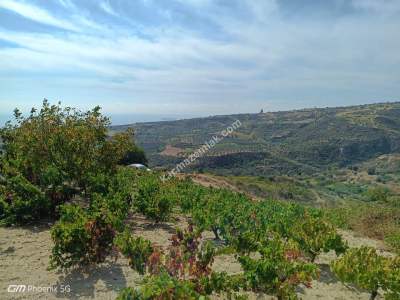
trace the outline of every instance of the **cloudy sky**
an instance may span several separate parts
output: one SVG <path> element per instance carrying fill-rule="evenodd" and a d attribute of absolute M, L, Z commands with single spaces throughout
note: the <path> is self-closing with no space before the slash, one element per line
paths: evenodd
<path fill-rule="evenodd" d="M 400 0 L 125 0 L 0 0 L 0 114 L 5 114 L 17 106 L 24 109 L 39 105 L 43 99 L 60 100 L 65 104 L 86 108 L 99 104 L 107 114 L 120 115 L 196 116 L 265 110 L 277 110 L 297 108 L 334 106 L 400 100 Z"/>

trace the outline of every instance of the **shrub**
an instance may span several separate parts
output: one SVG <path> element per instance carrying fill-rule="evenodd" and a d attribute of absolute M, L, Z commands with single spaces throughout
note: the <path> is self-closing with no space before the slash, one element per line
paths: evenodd
<path fill-rule="evenodd" d="M 112 178 L 109 174 L 101 173 L 97 173 L 99 174 L 89 174 L 86 179 L 87 181 L 87 194 L 91 195 L 96 193 L 104 195 L 108 194 L 109 192 L 110 187 Z"/>
<path fill-rule="evenodd" d="M 88 263 L 91 264 L 91 263 L 95 264 L 99 263 L 104 262 L 106 258 L 111 252 L 113 248 L 113 243 L 115 235 L 115 231 L 109 221 L 101 212 L 89 217 L 91 218 L 89 220 L 85 225 L 85 230 L 89 233 L 88 254 Z"/>
<path fill-rule="evenodd" d="M 130 204 L 125 196 L 120 193 L 115 194 L 111 194 L 104 196 L 97 194 L 93 194 L 90 209 L 91 212 L 104 212 L 106 215 L 110 224 L 118 231 L 123 231 L 125 226 L 125 222 L 127 218 L 130 211 Z"/>
<path fill-rule="evenodd" d="M 389 192 L 386 188 L 380 187 L 375 187 L 367 190 L 366 195 L 367 199 L 370 201 L 375 201 L 386 202 L 388 198 L 389 194 Z"/>
<path fill-rule="evenodd" d="M 120 194 L 127 199 L 128 202 L 132 202 L 137 195 L 137 191 L 139 183 L 138 182 L 140 171 L 135 170 L 131 168 L 123 167 L 118 168 L 116 174 L 112 178 L 109 188 L 109 194 Z"/>
<path fill-rule="evenodd" d="M 5 200 L 1 197 L 0 198 L 0 220 L 2 220 L 2 222 L 6 224 L 6 223 L 10 222 L 11 225 L 13 223 L 6 219 L 7 215 L 9 215 L 8 211 L 7 213 L 8 205 Z"/>
<path fill-rule="evenodd" d="M 352 213 L 352 212 L 351 208 L 342 206 L 339 206 L 335 207 L 329 207 L 324 209 L 325 218 L 330 222 L 336 227 L 344 229 L 350 229 L 349 219 L 353 216 L 353 218 L 356 217 Z"/>
<path fill-rule="evenodd" d="M 313 216 L 307 214 L 302 221 L 300 221 L 298 225 L 294 227 L 291 234 L 291 238 L 297 242 L 302 250 L 306 252 L 313 262 L 320 253 L 321 251 L 328 252 L 334 249 L 337 255 L 344 253 L 347 248 L 347 246 L 333 226 L 319 217 Z"/>
<path fill-rule="evenodd" d="M 178 200 L 177 201 L 181 209 L 185 213 L 190 213 L 195 206 L 202 202 L 207 192 L 209 192 L 209 189 L 194 183 L 190 178 L 186 178 L 183 180 L 177 180 L 175 184 L 176 184 L 176 191 L 177 189 L 176 195 Z M 169 179 L 172 180 L 174 179 Z"/>
<path fill-rule="evenodd" d="M 372 300 L 375 299 L 378 294 L 378 289 L 381 287 L 385 277 L 384 268 L 385 259 L 377 254 L 375 248 L 365 247 L 350 249 L 340 258 L 331 264 L 331 269 L 342 282 L 346 283 L 353 284 L 370 292 Z"/>
<path fill-rule="evenodd" d="M 171 239 L 171 246 L 165 251 L 159 248 L 153 248 L 153 252 L 148 256 L 150 248 L 149 242 L 139 238 L 134 239 L 128 233 L 124 233 L 118 243 L 123 245 L 121 249 L 130 256 L 138 258 L 139 263 L 132 262 L 131 266 L 140 271 L 147 271 L 147 275 L 139 289 L 128 288 L 121 291 L 117 299 L 123 300 L 128 299 L 208 299 L 208 294 L 226 292 L 230 294 L 232 290 L 238 290 L 241 283 L 241 276 L 230 276 L 225 273 L 216 273 L 211 271 L 211 265 L 213 261 L 215 253 L 213 246 L 210 243 L 200 244 L 200 232 L 194 230 L 190 225 L 186 231 L 177 230 L 176 234 Z"/>
<path fill-rule="evenodd" d="M 272 295 L 276 295 L 279 299 L 298 299 L 295 292 L 297 287 L 301 284 L 309 287 L 312 279 L 316 278 L 318 274 L 317 267 L 313 264 L 306 262 L 302 256 L 301 252 L 297 247 L 295 243 L 285 242 L 279 238 L 275 237 L 259 247 L 257 251 L 260 255 L 259 259 L 251 257 L 248 255 L 238 257 L 243 269 L 247 287 L 256 292 L 264 292 Z"/>
<path fill-rule="evenodd" d="M 19 223 L 29 223 L 47 216 L 48 211 L 52 209 L 52 204 L 48 198 L 46 198 L 44 193 L 36 186 L 32 184 L 21 175 L 17 175 L 7 179 L 5 186 L 3 188 L 4 192 L 2 197 L 0 197 L 0 219 L 2 224 L 9 225 Z"/>
<path fill-rule="evenodd" d="M 150 175 L 147 174 L 138 178 L 137 186 L 138 188 L 137 196 L 134 200 L 134 205 L 138 211 L 142 213 L 147 217 L 156 222 L 165 221 L 169 218 L 173 210 L 176 199 L 173 193 L 173 189 L 169 190 L 168 182 L 162 182 L 158 174 L 154 174 Z"/>
<path fill-rule="evenodd" d="M 382 287 L 386 293 L 385 295 L 385 299 L 392 300 L 400 299 L 400 257 L 396 257 L 394 258 L 390 258 L 386 260 L 385 269 L 385 275 L 384 282 Z"/>
<path fill-rule="evenodd" d="M 129 150 L 119 162 L 119 164 L 124 165 L 128 165 L 136 163 L 141 163 L 139 164 L 147 165 L 148 161 L 146 157 L 145 152 L 140 148 L 136 146 L 131 150 Z"/>
<path fill-rule="evenodd" d="M 209 299 L 208 297 L 201 294 L 195 290 L 195 286 L 190 280 L 180 280 L 172 276 L 165 272 L 163 272 L 157 275 L 146 277 L 140 289 L 126 288 L 118 295 L 117 300 L 142 300 L 165 299 L 184 300 L 193 299 Z"/>
<path fill-rule="evenodd" d="M 90 188 L 90 203 L 89 210 L 92 212 L 98 212 L 103 211 L 108 212 L 112 212 L 112 214 L 108 214 L 108 218 L 114 228 L 118 231 L 122 232 L 132 207 L 132 203 L 137 193 L 137 188 L 136 184 L 137 172 L 129 168 L 123 167 L 119 167 L 114 175 L 97 174 L 99 175 L 92 178 L 92 182 Z"/>
<path fill-rule="evenodd" d="M 100 108 L 96 107 L 92 110 L 84 112 L 69 108 L 62 108 L 60 104 L 56 105 L 51 105 L 45 100 L 40 110 L 33 109 L 28 117 L 23 117 L 19 111 L 15 110 L 15 119 L 13 123 L 9 122 L 0 131 L 0 139 L 3 144 L 0 159 L 0 172 L 7 183 L 14 178 L 27 187 L 27 182 L 37 190 L 36 195 L 43 194 L 47 200 L 43 200 L 42 196 L 33 197 L 15 196 L 20 193 L 14 189 L 12 185 L 6 184 L 2 190 L 3 199 L 12 193 L 15 198 L 5 212 L 2 218 L 13 219 L 21 223 L 39 219 L 45 217 L 54 217 L 57 206 L 67 201 L 76 193 L 81 190 L 86 191 L 89 185 L 93 186 L 93 180 L 98 183 L 100 174 L 115 174 L 119 160 L 123 158 L 127 152 L 135 148 L 131 131 L 113 135 L 110 139 L 107 135 L 109 120 L 101 115 Z M 7 216 L 8 213 L 25 214 L 30 210 L 33 212 L 30 216 Z M 38 213 L 39 206 L 45 208 Z M 101 189 L 98 184 L 95 189 Z"/>
<path fill-rule="evenodd" d="M 146 265 L 148 264 L 148 260 L 150 256 L 154 250 L 150 242 L 140 237 L 135 238 L 131 235 L 129 231 L 124 231 L 123 233 L 117 236 L 115 243 L 119 250 L 124 256 L 128 258 L 130 267 L 135 270 L 140 274 L 144 274 L 146 270 Z"/>
<path fill-rule="evenodd" d="M 54 245 L 52 250 L 52 254 L 50 258 L 50 269 L 56 268 L 67 269 L 73 267 L 83 267 L 104 262 L 107 256 L 111 254 L 113 249 L 113 243 L 115 232 L 108 217 L 108 214 L 104 212 L 95 212 L 91 214 L 76 205 L 64 205 L 61 210 L 61 219 L 55 224 L 51 230 L 51 234 Z"/>
<path fill-rule="evenodd" d="M 202 230 L 212 230 L 216 239 L 220 239 L 220 232 L 226 240 L 233 237 L 233 232 L 237 230 L 236 226 L 240 226 L 240 224 L 246 225 L 249 223 L 248 214 L 249 208 L 251 204 L 250 200 L 244 196 L 224 189 L 215 189 L 211 188 L 206 190 L 201 200 L 194 203 L 191 212 L 194 224 Z M 242 212 L 239 214 L 236 212 L 238 211 Z M 244 220 L 239 221 L 242 217 Z"/>
<path fill-rule="evenodd" d="M 370 299 L 375 299 L 378 294 L 378 290 L 381 288 L 385 294 L 385 299 L 395 300 L 396 299 L 400 299 L 400 257 L 385 257 L 379 256 L 374 248 L 366 247 L 365 246 L 360 248 L 354 248 L 347 251 L 345 255 L 332 263 L 331 267 L 333 271 L 343 283 L 350 283 L 367 290 L 371 293 Z"/>
<path fill-rule="evenodd" d="M 389 235 L 385 238 L 385 242 L 386 242 L 391 246 L 393 250 L 399 254 L 400 254 L 400 232 L 396 232 Z"/>
<path fill-rule="evenodd" d="M 125 222 L 130 211 L 131 204 L 135 191 L 134 179 L 136 178 L 136 173 L 130 169 L 124 168 L 119 168 L 114 176 L 101 176 L 93 177 L 91 189 L 98 191 L 92 194 L 90 200 L 90 206 L 84 209 L 76 205 L 63 205 L 61 211 L 61 219 L 52 227 L 52 237 L 54 244 L 51 260 L 51 267 L 64 269 L 76 266 L 80 267 L 104 262 L 106 258 L 114 252 L 114 238 L 117 231 L 122 232 L 125 227 Z"/>

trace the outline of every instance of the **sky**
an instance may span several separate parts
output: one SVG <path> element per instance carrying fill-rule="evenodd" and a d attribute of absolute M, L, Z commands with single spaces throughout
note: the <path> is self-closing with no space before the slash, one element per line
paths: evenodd
<path fill-rule="evenodd" d="M 338 106 L 400 100 L 400 0 L 133 0 L 0 0 L 0 117 L 8 114 L 16 107 L 26 110 L 40 106 L 43 98 L 84 109 L 100 105 L 105 113 L 115 117 L 116 123 L 155 119 L 222 114 L 283 110 L 310 107 Z"/>

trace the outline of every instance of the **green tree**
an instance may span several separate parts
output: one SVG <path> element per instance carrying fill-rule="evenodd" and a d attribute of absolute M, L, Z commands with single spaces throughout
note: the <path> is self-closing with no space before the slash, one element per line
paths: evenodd
<path fill-rule="evenodd" d="M 129 151 L 133 151 L 136 147 L 133 141 L 133 132 L 126 132 L 117 134 L 111 137 L 107 135 L 110 121 L 100 113 L 100 107 L 84 112 L 69 107 L 63 108 L 60 103 L 51 106 L 45 99 L 42 106 L 39 110 L 33 109 L 26 118 L 18 110 L 14 111 L 14 121 L 6 124 L 0 131 L 0 138 L 3 142 L 2 151 L 0 158 L 0 172 L 4 178 L 1 183 L 0 205 L 6 213 L 13 213 L 17 214 L 26 213 L 15 207 L 26 207 L 28 212 L 30 206 L 35 207 L 35 211 L 47 211 L 47 216 L 35 213 L 32 217 L 15 216 L 14 218 L 8 218 L 3 211 L 2 219 L 29 220 L 45 217 L 55 217 L 55 208 L 71 198 L 73 194 L 87 190 L 94 176 L 101 174 L 111 174 L 115 173 L 118 163 Z M 25 197 L 22 185 L 26 187 L 28 183 L 37 188 L 46 200 L 35 201 L 29 197 Z M 20 185 L 13 184 L 19 178 Z"/>
<path fill-rule="evenodd" d="M 127 152 L 123 158 L 121 159 L 119 163 L 122 165 L 128 165 L 136 163 L 141 163 L 139 164 L 147 165 L 148 161 L 146 157 L 145 153 L 142 148 L 136 147 L 135 148 Z"/>

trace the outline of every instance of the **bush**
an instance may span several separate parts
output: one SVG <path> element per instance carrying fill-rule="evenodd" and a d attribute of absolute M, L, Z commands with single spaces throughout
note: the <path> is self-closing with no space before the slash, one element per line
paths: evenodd
<path fill-rule="evenodd" d="M 383 285 L 383 288 L 386 293 L 385 295 L 385 299 L 392 300 L 400 299 L 400 257 L 397 257 L 393 258 L 387 259 L 385 266 L 385 277 Z"/>
<path fill-rule="evenodd" d="M 139 289 L 128 288 L 121 291 L 117 299 L 182 299 L 208 299 L 209 294 L 226 292 L 230 295 L 232 290 L 238 291 L 242 281 L 242 277 L 238 276 L 230 276 L 225 273 L 220 273 L 212 272 L 211 268 L 214 258 L 215 252 L 213 246 L 209 243 L 200 244 L 200 240 L 201 234 L 190 225 L 186 231 L 177 230 L 175 235 L 171 239 L 171 244 L 168 249 L 154 248 L 150 255 L 150 242 L 144 240 L 140 238 L 132 238 L 127 232 L 120 236 L 117 243 L 122 245 L 121 249 L 131 258 L 136 257 L 139 263 L 131 262 L 131 267 L 147 274 L 142 284 Z"/>
<path fill-rule="evenodd" d="M 118 167 L 116 174 L 112 178 L 112 179 L 109 191 L 112 193 L 121 192 L 124 196 L 132 198 L 136 192 L 137 194 L 138 180 L 141 174 L 142 175 L 141 171 L 126 167 Z"/>
<path fill-rule="evenodd" d="M 366 195 L 367 199 L 370 201 L 375 201 L 386 202 L 388 198 L 389 194 L 389 192 L 386 188 L 380 187 L 375 187 L 367 190 Z"/>
<path fill-rule="evenodd" d="M 186 178 L 183 180 L 176 180 L 176 187 L 177 193 L 176 191 L 177 200 L 178 204 L 183 212 L 187 213 L 191 212 L 193 208 L 197 205 L 202 202 L 207 192 L 209 192 L 209 189 L 202 186 L 194 183 L 190 178 Z"/>
<path fill-rule="evenodd" d="M 89 174 L 87 177 L 87 194 L 91 195 L 92 194 L 99 193 L 97 194 L 105 195 L 109 193 L 109 191 L 111 183 L 112 177 L 108 174 L 103 173 L 99 173 L 97 174 Z"/>
<path fill-rule="evenodd" d="M 336 227 L 344 229 L 350 229 L 349 219 L 353 216 L 354 218 L 354 215 L 349 207 L 339 206 L 335 207 L 324 208 L 326 209 L 324 211 L 325 217 L 330 222 Z"/>
<path fill-rule="evenodd" d="M 375 299 L 378 294 L 378 290 L 381 289 L 385 292 L 385 299 L 400 299 L 400 257 L 382 257 L 377 254 L 376 249 L 364 246 L 360 248 L 354 248 L 347 251 L 344 256 L 333 262 L 331 265 L 332 270 L 341 281 L 345 283 L 353 284 L 370 292 L 371 294 L 370 300 Z"/>
<path fill-rule="evenodd" d="M 15 119 L 13 123 L 9 122 L 0 131 L 0 139 L 3 144 L 0 159 L 0 172 L 4 178 L 0 189 L 2 201 L 2 215 L 3 223 L 17 222 L 22 223 L 49 217 L 54 219 L 57 206 L 66 202 L 75 194 L 81 191 L 87 191 L 89 186 L 96 191 L 103 191 L 106 185 L 105 179 L 116 172 L 118 162 L 130 151 L 136 149 L 132 139 L 132 132 L 119 133 L 110 138 L 107 136 L 109 120 L 101 115 L 99 106 L 87 112 L 82 112 L 69 108 L 62 108 L 60 104 L 51 106 L 46 99 L 39 111 L 33 109 L 28 117 L 23 117 L 19 111 L 15 110 Z"/>
<path fill-rule="evenodd" d="M 90 206 L 84 209 L 76 205 L 63 205 L 61 211 L 61 219 L 52 227 L 52 237 L 54 244 L 51 260 L 51 267 L 65 269 L 75 266 L 80 267 L 104 262 L 107 257 L 113 253 L 115 248 L 113 245 L 116 232 L 120 232 L 124 231 L 126 220 L 130 211 L 136 188 L 135 184 L 136 172 L 127 168 L 118 168 L 116 174 L 104 176 L 103 175 L 92 177 L 92 182 L 90 188 L 93 192 L 90 199 Z"/>
<path fill-rule="evenodd" d="M 49 210 L 53 209 L 53 206 L 49 199 L 45 197 L 45 195 L 39 188 L 32 184 L 21 175 L 18 175 L 7 179 L 5 186 L 3 187 L 5 191 L 0 199 L 0 219 L 2 224 L 9 225 L 19 223 L 29 223 L 47 216 Z"/>
<path fill-rule="evenodd" d="M 124 231 L 123 233 L 117 236 L 115 243 L 119 250 L 124 256 L 128 258 L 130 267 L 135 270 L 140 274 L 144 274 L 146 270 L 146 265 L 148 264 L 148 260 L 150 256 L 154 250 L 150 242 L 140 237 L 135 238 L 131 235 L 129 231 Z"/>
<path fill-rule="evenodd" d="M 389 235 L 385 238 L 385 242 L 389 244 L 392 248 L 393 250 L 399 254 L 400 254 L 400 232 L 396 232 Z"/>
<path fill-rule="evenodd" d="M 8 205 L 4 199 L 2 198 L 0 198 L 0 220 L 2 220 L 2 222 L 6 224 L 6 223 L 10 222 L 11 225 L 13 223 L 6 219 L 9 214 L 7 211 L 8 207 Z"/>
<path fill-rule="evenodd" d="M 146 277 L 140 289 L 127 288 L 123 289 L 117 298 L 117 300 L 142 300 L 165 299 L 183 300 L 194 299 L 209 299 L 208 297 L 201 294 L 195 290 L 195 286 L 190 280 L 180 280 L 172 276 L 165 272 L 161 272 L 163 273 L 153 276 Z"/>
<path fill-rule="evenodd" d="M 228 239 L 232 237 L 232 232 L 237 230 L 236 226 L 245 226 L 249 224 L 248 213 L 252 204 L 249 199 L 243 195 L 232 192 L 228 190 L 210 188 L 205 190 L 201 200 L 193 203 L 191 214 L 195 225 L 202 230 L 208 230 L 213 231 L 216 239 L 220 239 L 220 232 L 223 236 L 223 238 Z M 240 210 L 240 214 L 236 213 Z"/>
<path fill-rule="evenodd" d="M 136 198 L 137 194 L 137 188 L 138 172 L 130 168 L 124 167 L 118 167 L 116 173 L 111 175 L 103 174 L 99 174 L 90 177 L 90 184 L 88 188 L 89 193 L 92 197 L 93 200 L 99 197 L 103 197 L 108 198 L 110 203 L 113 202 L 118 202 L 111 199 L 115 197 L 122 199 L 118 208 L 120 210 L 128 211 L 129 207 L 132 203 L 134 198 Z M 112 210 L 117 209 L 117 207 L 113 207 Z"/>
<path fill-rule="evenodd" d="M 295 243 L 285 242 L 278 238 L 270 239 L 266 244 L 260 246 L 257 251 L 260 255 L 260 259 L 256 259 L 248 255 L 239 257 L 239 261 L 242 266 L 248 287 L 255 292 L 264 292 L 272 295 L 276 295 L 279 299 L 297 299 L 296 293 L 296 288 L 300 285 L 310 286 L 311 281 L 317 277 L 318 273 L 317 267 L 314 264 L 306 262 L 302 256 L 301 251 L 297 248 Z"/>
<path fill-rule="evenodd" d="M 384 263 L 385 261 L 383 257 L 379 256 L 374 248 L 366 247 L 362 247 L 360 248 L 356 248 L 350 249 L 340 258 L 331 264 L 331 268 L 335 275 L 344 283 L 353 284 L 370 292 L 372 300 L 375 299 L 378 294 L 378 289 L 381 287 L 385 277 L 384 268 Z"/>
<path fill-rule="evenodd" d="M 333 250 L 335 251 L 337 255 L 344 253 L 347 248 L 346 243 L 342 239 L 333 226 L 319 217 L 309 215 L 305 215 L 304 220 L 300 221 L 298 225 L 294 227 L 291 234 L 291 238 L 295 240 L 300 246 L 302 250 L 306 252 L 313 262 L 320 253 L 321 251 L 326 252 Z"/>
<path fill-rule="evenodd" d="M 123 158 L 119 161 L 119 164 L 124 165 L 128 165 L 136 163 L 147 165 L 148 161 L 146 157 L 145 153 L 142 148 L 136 147 L 135 148 L 127 152 Z"/>
<path fill-rule="evenodd" d="M 147 217 L 156 222 L 164 221 L 168 220 L 173 210 L 176 199 L 173 186 L 169 186 L 170 182 L 162 182 L 158 174 L 146 174 L 143 176 L 139 177 L 137 182 L 138 190 L 137 196 L 134 200 L 134 205 L 138 211 L 142 213 Z"/>
<path fill-rule="evenodd" d="M 61 210 L 61 219 L 55 224 L 51 230 L 51 235 L 54 245 L 50 259 L 50 268 L 53 269 L 57 268 L 66 269 L 73 267 L 83 267 L 104 262 L 108 255 L 112 254 L 115 231 L 113 228 L 106 212 L 94 212 L 90 214 L 78 206 L 74 205 L 64 205 Z"/>

